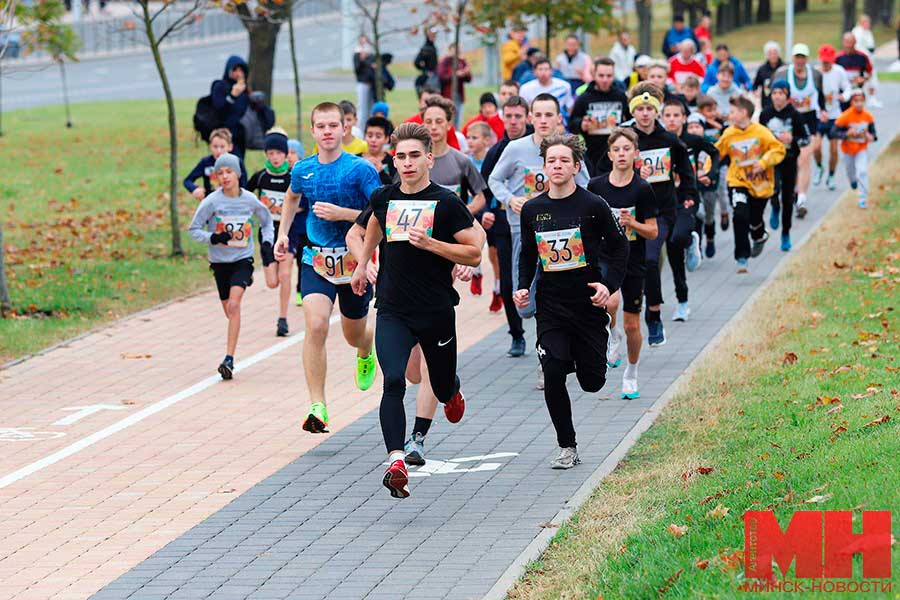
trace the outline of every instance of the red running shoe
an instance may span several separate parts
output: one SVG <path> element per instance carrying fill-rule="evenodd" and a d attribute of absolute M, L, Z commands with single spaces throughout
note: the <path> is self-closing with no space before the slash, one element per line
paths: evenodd
<path fill-rule="evenodd" d="M 465 412 L 465 399 L 460 389 L 450 401 L 444 404 L 444 410 L 447 420 L 451 423 L 458 423 L 462 418 Z"/>
<path fill-rule="evenodd" d="M 389 491 L 394 498 L 407 498 L 410 494 L 408 484 L 408 473 L 407 468 L 403 460 L 394 460 L 386 470 L 383 477 L 383 484 Z"/>
<path fill-rule="evenodd" d="M 472 295 L 478 296 L 482 295 L 482 285 L 483 275 L 474 275 L 471 280 L 470 285 L 470 290 Z"/>
<path fill-rule="evenodd" d="M 499 312 L 503 307 L 502 295 L 495 293 L 492 294 L 492 299 L 491 303 L 489 307 L 490 312 Z"/>

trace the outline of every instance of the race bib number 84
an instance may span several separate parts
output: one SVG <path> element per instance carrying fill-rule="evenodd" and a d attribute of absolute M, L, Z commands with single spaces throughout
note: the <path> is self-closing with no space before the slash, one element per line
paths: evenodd
<path fill-rule="evenodd" d="M 575 228 L 552 231 L 536 232 L 535 237 L 543 271 L 562 271 L 586 267 L 586 261 L 580 227 Z"/>
<path fill-rule="evenodd" d="M 635 162 L 635 167 L 640 170 L 643 165 L 649 165 L 653 171 L 650 176 L 646 179 L 649 183 L 654 183 L 668 181 L 671 177 L 671 148 L 657 148 L 659 149 L 641 150 L 638 157 Z"/>
<path fill-rule="evenodd" d="M 347 248 L 320 248 L 312 247 L 312 264 L 315 272 L 333 284 L 338 285 L 349 283 L 353 273 L 357 266 L 357 261 Z"/>
<path fill-rule="evenodd" d="M 388 242 L 409 241 L 409 229 L 413 227 L 423 227 L 430 238 L 433 234 L 434 216 L 437 201 L 422 201 L 390 200 L 386 216 L 386 237 Z"/>
<path fill-rule="evenodd" d="M 236 216 L 216 216 L 215 225 L 215 233 L 230 232 L 232 237 L 227 243 L 228 247 L 245 248 L 248 246 L 252 231 L 252 227 L 248 217 Z"/>

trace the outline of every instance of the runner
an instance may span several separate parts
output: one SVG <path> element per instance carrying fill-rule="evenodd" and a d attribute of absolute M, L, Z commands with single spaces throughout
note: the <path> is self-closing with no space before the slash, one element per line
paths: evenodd
<path fill-rule="evenodd" d="M 613 127 L 631 118 L 627 105 L 628 101 L 626 95 L 615 85 L 614 76 L 615 65 L 610 58 L 602 57 L 595 60 L 593 66 L 593 80 L 582 94 L 576 99 L 569 122 L 568 128 L 571 133 L 583 135 L 587 150 L 587 161 L 591 168 L 595 167 L 607 149 L 607 140 Z"/>
<path fill-rule="evenodd" d="M 847 99 L 848 93 L 853 87 L 845 70 L 839 65 L 835 64 L 836 52 L 835 48 L 829 44 L 824 44 L 819 48 L 818 55 L 821 64 L 819 69 L 822 74 L 822 83 L 825 103 L 818 126 L 818 135 L 829 138 L 829 149 L 828 176 L 826 182 L 827 189 L 833 191 L 836 187 L 834 175 L 836 170 L 839 156 L 838 151 L 838 138 L 831 136 L 835 120 L 842 112 L 841 106 Z M 813 180 L 814 185 L 820 185 L 824 174 L 822 163 L 822 151 L 820 143 L 814 152 L 816 168 Z"/>
<path fill-rule="evenodd" d="M 560 107 L 555 97 L 549 94 L 540 94 L 533 101 L 531 107 L 533 134 L 511 142 L 504 151 L 489 177 L 489 185 L 494 195 L 505 209 L 510 228 L 512 245 L 511 272 L 515 278 L 519 271 L 519 259 L 521 251 L 520 214 L 523 205 L 532 198 L 546 191 L 547 185 L 540 148 L 543 139 L 555 132 L 561 123 Z M 516 303 L 520 317 L 529 318 L 534 315 L 534 293 L 530 303 L 523 308 Z M 586 186 L 589 180 L 586 165 L 582 164 L 575 177 L 578 185 Z M 524 332 L 521 344 L 521 354 L 511 352 L 519 349 L 515 343 L 509 354 L 517 356 L 524 354 Z M 538 387 L 542 386 L 542 379 L 538 380 Z"/>
<path fill-rule="evenodd" d="M 226 356 L 217 369 L 224 381 L 233 378 L 235 352 L 241 324 L 241 302 L 245 289 L 252 285 L 253 261 L 252 219 L 258 220 L 261 233 L 261 252 L 264 257 L 272 257 L 273 226 L 271 214 L 255 195 L 241 188 L 239 182 L 241 163 L 238 157 L 228 152 L 217 157 L 214 167 L 216 177 L 221 187 L 203 199 L 197 208 L 189 227 L 189 233 L 196 242 L 209 244 L 208 257 L 215 279 L 222 307 L 228 320 Z"/>
<path fill-rule="evenodd" d="M 542 138 L 540 154 L 548 181 L 547 190 L 523 204 L 521 217 L 522 231 L 521 256 L 518 262 L 518 288 L 514 296 L 517 306 L 524 309 L 537 300 L 537 350 L 545 382 L 544 397 L 556 432 L 560 453 L 551 463 L 553 469 L 569 469 L 580 463 L 572 415 L 571 402 L 566 386 L 567 375 L 574 371 L 582 390 L 593 393 L 599 391 L 605 383 L 609 317 L 605 307 L 611 294 L 617 291 L 625 275 L 629 243 L 607 203 L 575 183 L 575 176 L 583 168 L 584 146 L 581 138 L 568 134 Z M 535 292 L 530 291 L 538 263 L 542 270 Z"/>
<path fill-rule="evenodd" d="M 289 232 L 289 240 L 290 244 L 289 253 L 295 255 L 298 271 L 302 268 L 302 251 L 298 251 L 307 245 L 308 239 L 306 236 L 306 221 L 308 214 L 308 210 L 304 210 L 296 215 Z M 292 139 L 288 139 L 288 162 L 291 168 L 302 159 L 304 152 L 304 147 L 300 140 Z M 302 291 L 301 286 L 302 280 L 298 276 L 296 287 L 296 306 L 302 306 Z M 277 229 L 275 234 L 277 237 Z"/>
<path fill-rule="evenodd" d="M 718 157 L 718 151 L 715 150 L 715 168 L 707 169 L 705 158 L 698 159 L 692 155 L 696 168 L 698 188 L 701 204 L 697 214 L 698 218 L 696 232 L 706 238 L 705 252 L 706 258 L 713 258 L 716 252 L 715 243 L 715 235 L 716 231 L 715 222 L 716 207 L 719 202 L 719 191 L 720 167 Z M 688 116 L 685 129 L 688 133 L 701 138 L 712 145 L 715 140 L 707 134 L 707 123 L 700 113 L 694 113 Z M 727 218 L 727 208 L 720 206 L 720 210 Z M 714 156 L 710 154 L 710 159 Z M 702 219 L 700 216 L 702 210 Z"/>
<path fill-rule="evenodd" d="M 271 133 L 265 137 L 264 148 L 266 158 L 265 167 L 251 176 L 247 186 L 248 190 L 257 194 L 261 203 L 269 209 L 276 228 L 280 225 L 281 209 L 285 194 L 290 184 L 290 167 L 287 161 L 288 147 L 288 137 L 279 133 Z M 291 290 L 292 261 L 275 261 L 273 256 L 267 253 L 261 255 L 263 264 L 266 284 L 269 289 L 279 289 L 279 315 L 276 328 L 276 336 L 281 337 L 287 336 L 289 332 L 287 320 L 287 313 Z M 261 228 L 258 233 L 261 249 L 263 246 Z"/>
<path fill-rule="evenodd" d="M 325 345 L 335 298 L 339 298 L 343 333 L 347 342 L 357 349 L 356 385 L 362 390 L 368 389 L 374 381 L 376 367 L 373 352 L 373 332 L 366 326 L 371 290 L 363 295 L 355 294 L 349 285 L 354 258 L 344 245 L 344 239 L 351 225 L 366 205 L 371 193 L 381 185 L 377 172 L 365 159 L 348 154 L 340 148 L 344 120 L 342 110 L 337 104 L 326 102 L 316 106 L 311 113 L 312 133 L 320 152 L 297 163 L 291 171 L 291 185 L 286 194 L 275 252 L 277 260 L 284 260 L 290 250 L 289 233 L 301 194 L 305 206 L 309 207 L 307 226 L 308 244 L 302 251 L 301 281 L 306 334 L 303 350 L 303 364 L 311 401 L 310 411 L 303 423 L 303 429 L 312 433 L 327 433 L 328 418 L 325 396 L 327 361 Z"/>
<path fill-rule="evenodd" d="M 370 204 L 374 218 L 367 219 L 364 248 L 356 251 L 361 257 L 352 277 L 353 290 L 364 299 L 369 295 L 366 269 L 374 249 L 384 240 L 378 279 L 376 344 L 384 378 L 380 417 L 389 463 L 382 482 L 394 498 L 409 497 L 408 478 L 404 449 L 406 422 L 403 400 L 406 386 L 404 375 L 412 347 L 420 343 L 428 368 L 430 383 L 450 423 L 460 422 L 465 410 L 465 401 L 456 372 L 457 346 L 454 309 L 460 298 L 452 286 L 454 264 L 477 266 L 481 260 L 485 234 L 456 194 L 430 181 L 429 171 L 434 163 L 432 151 L 433 134 L 425 127 L 414 124 L 402 124 L 391 138 L 401 183 L 383 187 L 374 193 Z"/>
<path fill-rule="evenodd" d="M 468 157 L 480 175 L 487 153 L 491 146 L 495 134 L 487 122 L 476 122 L 470 124 L 466 134 L 468 146 L 470 151 Z M 489 308 L 490 312 L 499 312 L 502 308 L 502 300 L 500 294 L 500 275 L 496 247 L 489 239 L 489 259 L 494 277 L 493 297 Z M 482 295 L 483 274 L 479 266 L 471 278 L 470 290 L 473 295 Z M 487 205 L 482 210 L 481 217 L 487 211 Z"/>
<path fill-rule="evenodd" d="M 671 239 L 674 251 L 673 273 L 678 273 L 677 277 L 683 277 L 685 250 L 691 245 L 696 209 L 696 181 L 687 148 L 677 137 L 667 131 L 658 121 L 664 95 L 657 86 L 649 82 L 642 82 L 631 89 L 629 109 L 634 118 L 625 124 L 637 132 L 641 176 L 652 185 L 658 206 L 657 224 L 659 231 L 657 238 L 646 242 L 647 277 L 644 289 L 648 305 L 644 315 L 648 328 L 648 346 L 660 346 L 666 343 L 665 329 L 661 319 L 662 292 L 659 261 L 663 245 Z M 599 171 L 606 174 L 612 170 L 611 159 L 607 156 L 600 164 Z M 676 190 L 673 174 L 680 178 L 680 184 Z"/>
<path fill-rule="evenodd" d="M 658 207 L 651 185 L 637 175 L 634 169 L 634 162 L 638 155 L 638 136 L 631 128 L 615 128 L 609 139 L 609 158 L 612 164 L 612 171 L 608 174 L 591 179 L 588 190 L 605 199 L 616 210 L 619 222 L 624 228 L 630 247 L 625 276 L 619 290 L 612 294 L 606 306 L 610 317 L 610 337 L 607 352 L 607 366 L 615 368 L 621 363 L 619 348 L 621 335 L 616 326 L 618 307 L 622 305 L 624 330 L 627 344 L 627 363 L 622 380 L 622 398 L 633 399 L 640 397 L 637 376 L 637 371 L 642 341 L 640 318 L 646 271 L 645 254 L 645 240 L 654 240 L 658 233 L 657 221 Z"/>
<path fill-rule="evenodd" d="M 574 97 L 569 83 L 562 79 L 553 76 L 553 68 L 550 62 L 546 57 L 542 57 L 534 64 L 534 79 L 523 84 L 518 94 L 533 104 L 538 96 L 548 94 L 553 96 L 560 105 L 564 123 L 574 104 Z"/>
<path fill-rule="evenodd" d="M 865 91 L 856 88 L 850 94 L 850 102 L 851 106 L 838 117 L 835 122 L 836 133 L 842 137 L 841 151 L 846 155 L 845 159 L 847 175 L 852 189 L 859 190 L 858 206 L 863 209 L 867 208 L 867 202 L 869 185 L 868 170 L 869 159 L 868 152 L 868 144 L 875 141 L 877 137 L 873 115 L 865 109 L 866 101 Z"/>
<path fill-rule="evenodd" d="M 360 155 L 369 161 L 378 172 L 381 183 L 385 185 L 392 183 L 396 170 L 393 163 L 393 157 L 386 149 L 393 130 L 393 124 L 386 118 L 379 116 L 374 116 L 369 118 L 365 125 L 365 131 L 364 135 L 368 149 Z"/>
<path fill-rule="evenodd" d="M 759 123 L 768 128 L 786 148 L 786 154 L 784 160 L 776 166 L 776 190 L 771 200 L 772 210 L 770 217 L 770 226 L 773 230 L 778 229 L 779 215 L 781 222 L 781 251 L 789 251 L 792 247 L 790 233 L 792 223 L 793 207 L 796 192 L 795 187 L 797 176 L 797 162 L 801 148 L 809 144 L 810 133 L 807 128 L 806 121 L 789 101 L 790 86 L 786 80 L 776 80 L 770 87 L 770 103 L 760 114 Z"/>

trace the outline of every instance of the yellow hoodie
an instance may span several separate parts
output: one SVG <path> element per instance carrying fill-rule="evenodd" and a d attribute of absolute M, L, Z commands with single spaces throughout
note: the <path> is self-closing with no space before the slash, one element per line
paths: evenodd
<path fill-rule="evenodd" d="M 716 145 L 721 157 L 730 157 L 730 164 L 727 171 L 726 180 L 729 187 L 739 187 L 746 188 L 754 198 L 770 198 L 774 193 L 774 167 L 784 159 L 786 152 L 785 147 L 765 126 L 752 122 L 746 129 L 740 129 L 735 126 L 730 126 L 724 130 Z M 752 167 L 759 162 L 766 170 L 761 174 L 753 174 Z"/>

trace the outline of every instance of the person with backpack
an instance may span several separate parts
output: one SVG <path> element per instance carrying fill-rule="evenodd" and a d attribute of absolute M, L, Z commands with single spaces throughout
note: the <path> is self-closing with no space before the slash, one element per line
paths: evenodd
<path fill-rule="evenodd" d="M 241 57 L 234 55 L 228 58 L 222 79 L 216 81 L 212 84 L 210 93 L 212 106 L 216 111 L 220 121 L 219 125 L 230 130 L 232 135 L 233 151 L 239 158 L 243 158 L 245 147 L 245 137 L 241 120 L 250 105 L 250 92 L 247 82 L 249 68 L 246 62 Z"/>
<path fill-rule="evenodd" d="M 260 91 L 252 91 L 249 97 L 249 106 L 240 119 L 240 124 L 244 137 L 244 150 L 265 150 L 265 137 L 275 123 L 275 114 L 272 108 L 268 106 L 265 93 Z"/>
<path fill-rule="evenodd" d="M 437 86 L 441 85 L 437 75 L 438 59 L 438 53 L 434 42 L 436 35 L 436 30 L 428 27 L 425 31 L 425 41 L 414 60 L 414 67 L 421 72 L 416 78 L 414 84 L 417 95 L 425 85 Z"/>

